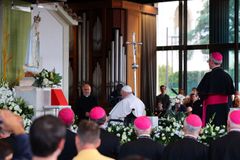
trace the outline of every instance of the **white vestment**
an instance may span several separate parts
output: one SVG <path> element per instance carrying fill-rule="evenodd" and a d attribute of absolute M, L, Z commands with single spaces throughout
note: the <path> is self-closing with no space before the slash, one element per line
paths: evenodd
<path fill-rule="evenodd" d="M 132 112 L 136 117 L 143 116 L 145 116 L 146 115 L 145 106 L 143 102 L 137 97 L 132 94 L 130 94 L 122 100 L 116 104 L 109 114 L 111 120 L 112 119 L 117 119 L 124 120 L 125 117 Z M 134 109 L 133 113 L 132 110 L 132 109 Z"/>

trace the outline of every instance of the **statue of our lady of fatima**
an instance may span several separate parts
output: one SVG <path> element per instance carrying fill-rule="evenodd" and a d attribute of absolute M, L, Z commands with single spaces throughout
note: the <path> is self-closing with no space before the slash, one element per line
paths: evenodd
<path fill-rule="evenodd" d="M 31 27 L 30 33 L 29 35 L 29 39 L 27 51 L 25 63 L 25 67 L 24 65 L 25 72 L 30 72 L 34 73 L 38 72 L 39 67 L 40 63 L 40 49 L 39 32 L 39 24 L 41 20 L 41 18 L 38 13 L 38 15 L 36 16 L 34 16 L 34 21 Z"/>

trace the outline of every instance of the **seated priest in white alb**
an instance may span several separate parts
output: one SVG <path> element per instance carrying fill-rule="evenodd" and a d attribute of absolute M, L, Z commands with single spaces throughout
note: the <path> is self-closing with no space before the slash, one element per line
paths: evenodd
<path fill-rule="evenodd" d="M 111 120 L 120 120 L 124 121 L 124 120 L 127 116 L 132 115 L 136 117 L 142 116 L 146 115 L 145 106 L 143 102 L 137 97 L 132 93 L 132 89 L 128 84 L 121 89 L 121 94 L 123 99 L 114 106 L 114 107 L 109 114 L 110 121 Z"/>

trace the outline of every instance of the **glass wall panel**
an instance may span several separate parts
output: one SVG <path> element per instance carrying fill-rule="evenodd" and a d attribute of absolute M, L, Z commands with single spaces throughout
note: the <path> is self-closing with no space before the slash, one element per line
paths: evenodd
<path fill-rule="evenodd" d="M 232 43 L 234 42 L 234 16 L 235 18 L 234 13 L 235 5 L 234 4 L 234 0 L 229 0 L 229 42 Z"/>
<path fill-rule="evenodd" d="M 167 93 L 172 97 L 176 95 L 171 91 L 171 88 L 176 89 L 174 90 L 178 91 L 178 85 L 179 67 L 179 56 L 178 51 L 174 50 L 175 51 L 158 51 L 157 54 L 157 96 L 160 92 L 160 89 L 159 91 L 160 85 L 166 85 L 167 87 Z"/>
<path fill-rule="evenodd" d="M 187 26 L 188 30 L 188 44 L 192 45 L 193 44 L 208 44 L 209 42 L 209 0 L 194 0 L 190 1 L 186 1 L 188 2 L 188 22 Z"/>
<path fill-rule="evenodd" d="M 202 79 L 204 74 L 209 71 L 209 66 L 207 62 L 207 61 L 209 58 L 208 50 L 190 50 L 192 51 L 188 51 L 187 65 L 187 87 L 188 89 L 186 93 L 189 94 L 190 94 L 191 90 L 193 87 L 197 87 L 201 79 Z"/>
<path fill-rule="evenodd" d="M 178 16 L 179 18 L 178 10 L 179 2 L 177 1 L 173 1 L 175 2 L 170 2 L 158 3 L 158 14 L 156 20 L 157 18 L 157 46 L 165 46 L 178 45 L 179 39 L 178 35 L 179 29 Z"/>
<path fill-rule="evenodd" d="M 234 68 L 235 63 L 234 65 L 235 61 L 234 63 L 235 60 L 234 56 L 234 52 L 235 51 L 231 50 L 229 52 L 229 62 L 228 71 L 227 72 L 229 73 L 233 80 L 234 80 L 234 76 L 235 78 L 234 74 L 234 70 L 235 66 Z"/>
<path fill-rule="evenodd" d="M 239 32 L 238 31 L 238 42 L 240 42 L 240 37 L 239 39 L 240 36 L 240 32 Z M 238 20 L 240 23 L 240 8 L 238 11 L 239 18 Z M 240 31 L 240 26 L 238 23 L 238 30 Z M 240 7 L 240 1 L 239 3 L 239 9 Z M 235 1 L 233 0 L 232 0 L 230 1 Z"/>
<path fill-rule="evenodd" d="M 238 71 L 240 71 L 240 51 L 238 51 Z M 238 89 L 240 86 L 240 73 L 238 73 Z M 239 88 L 239 90 L 240 90 L 240 89 Z"/>

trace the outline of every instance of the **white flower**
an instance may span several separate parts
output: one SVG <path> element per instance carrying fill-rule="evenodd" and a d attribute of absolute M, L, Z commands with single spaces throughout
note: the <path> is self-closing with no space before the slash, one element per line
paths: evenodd
<path fill-rule="evenodd" d="M 106 130 L 109 132 L 113 131 L 112 130 L 110 127 Z"/>
<path fill-rule="evenodd" d="M 218 132 L 221 134 L 225 132 L 225 131 L 226 130 L 222 129 Z"/>
<path fill-rule="evenodd" d="M 120 127 L 118 125 L 116 128 L 116 131 L 119 131 L 120 129 Z"/>
<path fill-rule="evenodd" d="M 161 134 L 157 133 L 155 134 L 154 134 L 156 138 L 159 138 L 161 136 L 159 135 Z"/>
<path fill-rule="evenodd" d="M 22 110 L 20 109 L 19 105 L 15 105 L 14 107 L 14 111 L 15 110 L 19 112 Z"/>
<path fill-rule="evenodd" d="M 33 105 L 28 105 L 29 110 L 30 109 L 33 109 L 34 108 Z"/>
<path fill-rule="evenodd" d="M 170 130 L 170 128 L 168 127 L 166 127 L 166 131 L 169 132 Z"/>
<path fill-rule="evenodd" d="M 24 100 L 20 98 L 16 98 L 16 94 L 14 89 L 11 90 L 8 86 L 9 85 L 5 85 L 1 84 L 4 83 L 0 81 L 0 109 L 6 109 L 10 110 L 14 113 L 18 115 L 22 116 L 24 123 L 25 129 L 26 129 L 30 126 L 32 121 L 30 121 L 32 120 L 27 118 L 27 114 L 28 114 L 28 118 L 29 117 L 33 116 L 33 107 L 29 109 L 27 109 L 27 113 L 22 113 L 24 112 L 23 111 L 22 107 L 26 110 L 28 107 L 24 101 Z M 21 103 L 21 107 L 20 105 Z"/>
<path fill-rule="evenodd" d="M 42 83 L 45 87 L 46 86 L 49 84 L 49 80 L 46 78 L 44 78 Z"/>
<path fill-rule="evenodd" d="M 217 133 L 213 132 L 212 131 L 211 136 L 215 137 L 213 136 L 216 136 L 216 134 Z"/>
<path fill-rule="evenodd" d="M 133 132 L 128 132 L 129 137 L 132 133 Z"/>
<path fill-rule="evenodd" d="M 164 128 L 162 126 L 157 126 L 159 127 L 156 129 L 161 130 Z"/>
<path fill-rule="evenodd" d="M 127 139 L 127 137 L 126 132 L 123 132 L 122 137 L 122 141 L 126 141 Z"/>
<path fill-rule="evenodd" d="M 54 82 L 49 80 L 48 83 L 50 85 L 54 84 L 52 83 Z"/>

